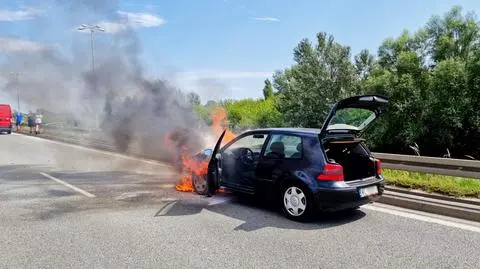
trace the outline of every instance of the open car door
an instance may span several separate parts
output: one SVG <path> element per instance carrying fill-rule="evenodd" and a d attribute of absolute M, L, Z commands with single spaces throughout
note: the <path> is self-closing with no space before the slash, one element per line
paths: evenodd
<path fill-rule="evenodd" d="M 333 106 L 324 123 L 321 130 L 321 136 L 324 137 L 330 133 L 352 133 L 358 136 L 375 120 L 382 114 L 384 106 L 388 104 L 388 99 L 384 96 L 371 94 L 369 95 L 355 96 L 341 100 Z"/>
<path fill-rule="evenodd" d="M 219 167 L 218 162 L 219 164 L 219 159 L 217 158 L 217 154 L 220 148 L 221 144 L 221 143 L 226 132 L 226 128 L 220 136 L 216 144 L 212 153 L 211 158 L 208 164 L 207 177 L 207 183 L 210 189 L 212 196 L 219 187 L 220 185 L 220 174 Z"/>

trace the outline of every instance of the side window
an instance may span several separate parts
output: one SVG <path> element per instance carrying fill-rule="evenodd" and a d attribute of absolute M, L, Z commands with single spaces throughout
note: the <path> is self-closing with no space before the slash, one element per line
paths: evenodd
<path fill-rule="evenodd" d="M 303 154 L 303 150 L 302 139 L 300 136 L 289 135 L 277 134 L 271 136 L 272 137 L 267 146 L 264 156 L 267 158 L 274 158 L 297 159 L 301 159 Z"/>
<path fill-rule="evenodd" d="M 243 137 L 236 141 L 227 148 L 226 147 L 226 151 L 230 151 L 239 148 L 247 148 L 251 149 L 254 153 L 260 153 L 265 142 L 267 137 L 267 135 L 263 134 L 254 134 Z"/>

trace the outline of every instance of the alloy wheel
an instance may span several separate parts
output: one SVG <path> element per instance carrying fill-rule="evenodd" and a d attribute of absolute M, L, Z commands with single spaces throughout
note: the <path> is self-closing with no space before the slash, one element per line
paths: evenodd
<path fill-rule="evenodd" d="M 194 173 L 192 173 L 192 181 L 195 191 L 200 194 L 203 194 L 207 192 L 207 181 L 205 176 L 199 176 Z"/>
<path fill-rule="evenodd" d="M 305 213 L 307 206 L 307 200 L 306 196 L 303 191 L 299 188 L 294 186 L 287 188 L 284 194 L 284 200 L 283 198 L 284 207 L 289 214 L 295 217 L 298 217 Z"/>

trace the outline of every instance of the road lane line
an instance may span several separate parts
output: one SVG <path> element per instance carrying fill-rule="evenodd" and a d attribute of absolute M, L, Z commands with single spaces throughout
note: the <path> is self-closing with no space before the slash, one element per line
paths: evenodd
<path fill-rule="evenodd" d="M 74 190 L 86 196 L 91 198 L 95 197 L 95 195 L 88 192 L 72 185 L 66 182 L 52 176 L 48 174 L 41 172 L 39 174 L 54 181 Z"/>
<path fill-rule="evenodd" d="M 161 189 L 167 189 L 172 188 L 176 186 L 175 184 L 160 184 L 155 186 L 159 187 Z"/>
<path fill-rule="evenodd" d="M 467 224 L 468 221 L 459 220 L 452 218 L 442 216 L 431 214 L 423 214 L 423 212 L 419 212 L 411 210 L 404 210 L 403 208 L 399 208 L 390 206 L 386 206 L 377 204 L 371 205 L 365 205 L 361 207 L 366 209 L 394 215 L 408 218 L 441 225 L 470 231 L 480 233 L 480 226 Z"/>

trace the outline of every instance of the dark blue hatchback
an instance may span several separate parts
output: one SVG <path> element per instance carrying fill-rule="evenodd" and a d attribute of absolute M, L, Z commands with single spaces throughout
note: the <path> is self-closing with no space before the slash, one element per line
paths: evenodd
<path fill-rule="evenodd" d="M 335 211 L 355 208 L 378 199 L 384 190 L 384 180 L 381 174 L 381 162 L 373 157 L 360 136 L 368 125 L 382 114 L 382 108 L 389 102 L 385 97 L 377 95 L 364 95 L 345 99 L 334 105 L 322 127 L 318 129 L 294 128 L 279 128 L 257 129 L 245 132 L 221 147 L 224 133 L 220 137 L 214 149 L 208 149 L 196 155 L 197 159 L 209 160 L 209 171 L 206 177 L 192 176 L 194 188 L 200 194 L 207 194 L 207 177 L 214 189 L 224 187 L 234 192 L 250 194 L 272 199 L 280 204 L 286 217 L 295 220 L 305 220 L 317 211 Z"/>

